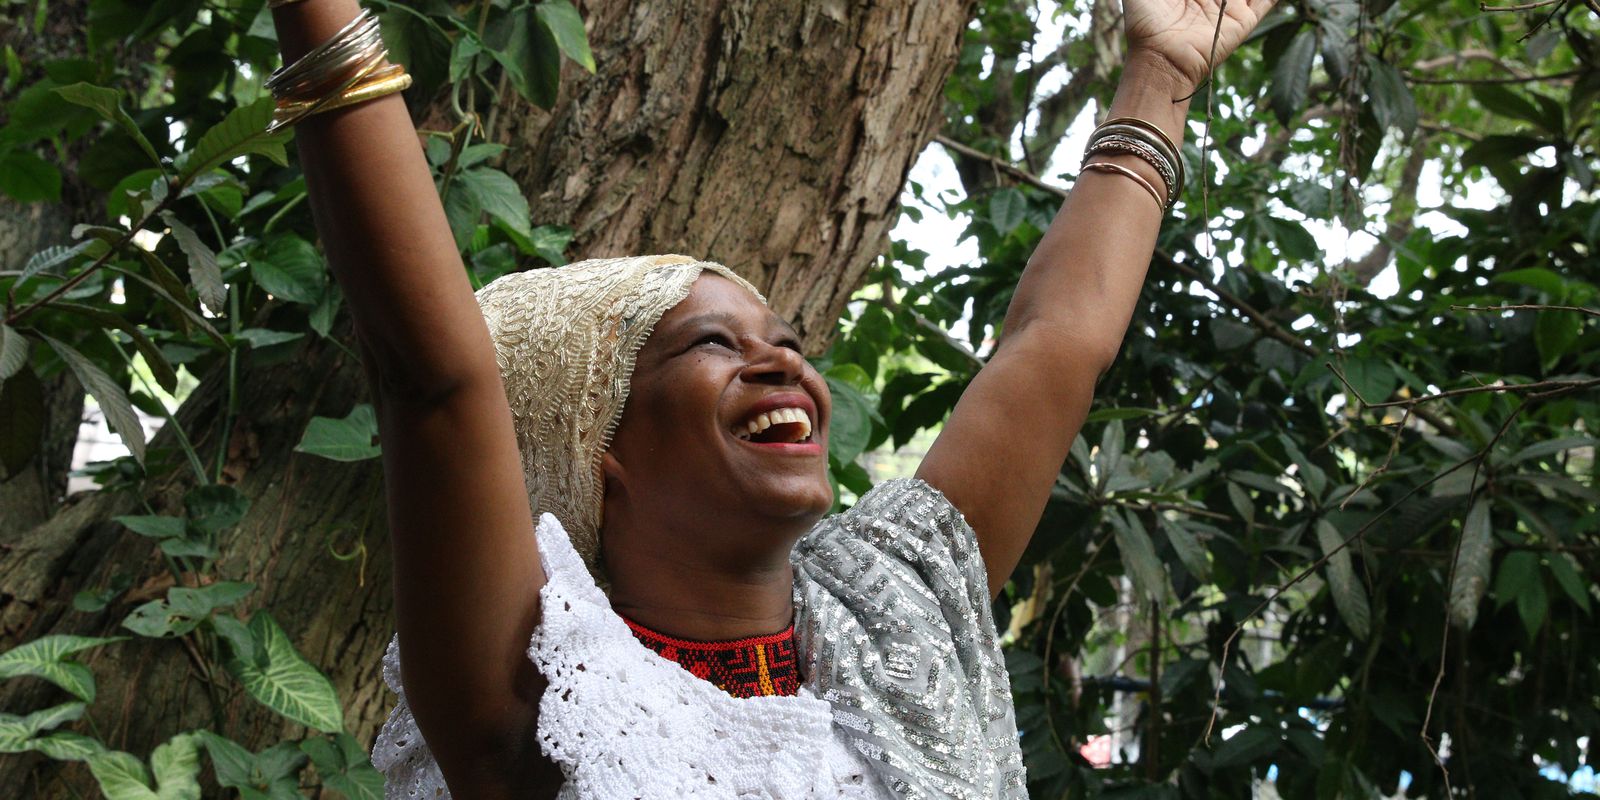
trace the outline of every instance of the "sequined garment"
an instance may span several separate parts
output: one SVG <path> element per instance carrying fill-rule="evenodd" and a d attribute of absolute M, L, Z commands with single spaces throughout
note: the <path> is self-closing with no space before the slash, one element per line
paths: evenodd
<path fill-rule="evenodd" d="M 708 681 L 733 697 L 744 698 L 763 696 L 793 696 L 798 692 L 800 680 L 793 625 L 775 634 L 720 641 L 694 641 L 666 635 L 624 617 L 635 638 L 643 645 L 664 658 L 677 663 L 696 677 Z"/>
<path fill-rule="evenodd" d="M 806 686 L 833 706 L 834 721 L 873 762 L 880 780 L 904 798 L 1026 798 L 1025 780 L 1008 677 L 998 645 L 985 569 L 971 527 L 939 491 L 919 479 L 904 479 L 879 484 L 848 512 L 822 520 L 797 546 L 791 558 L 796 570 L 797 631 Z"/>

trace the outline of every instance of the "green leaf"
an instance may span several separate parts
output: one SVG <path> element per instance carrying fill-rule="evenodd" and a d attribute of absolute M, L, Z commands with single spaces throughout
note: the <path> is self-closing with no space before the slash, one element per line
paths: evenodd
<path fill-rule="evenodd" d="M 1311 26 L 1304 26 L 1294 37 L 1273 67 L 1272 80 L 1269 96 L 1271 109 L 1285 127 L 1305 107 L 1309 94 L 1310 77 L 1317 44 L 1316 29 Z"/>
<path fill-rule="evenodd" d="M 199 800 L 201 793 L 198 778 L 200 768 L 199 757 L 199 740 L 195 734 L 181 734 L 154 749 L 151 759 L 152 770 L 158 785 L 157 796 L 163 800 Z"/>
<path fill-rule="evenodd" d="M 1560 588 L 1587 614 L 1591 612 L 1591 599 L 1587 582 L 1583 579 L 1573 564 L 1570 556 L 1565 553 L 1551 552 L 1547 554 L 1545 562 Z"/>
<path fill-rule="evenodd" d="M 35 749 L 35 736 L 42 731 L 53 729 L 64 723 L 80 719 L 88 705 L 82 702 L 71 702 L 35 712 L 23 717 L 0 713 L 0 753 L 20 753 Z"/>
<path fill-rule="evenodd" d="M 37 252 L 26 262 L 23 268 L 21 277 L 25 278 L 42 272 L 51 271 L 62 265 L 67 264 L 87 251 L 96 242 L 86 241 L 71 246 L 53 245 Z"/>
<path fill-rule="evenodd" d="M 1342 547 L 1345 537 L 1328 519 L 1319 519 L 1316 524 L 1316 536 L 1323 554 L 1328 557 L 1326 568 L 1329 587 L 1339 614 L 1356 638 L 1366 640 L 1370 634 L 1371 624 L 1369 604 L 1365 588 L 1354 573 L 1349 547 Z"/>
<path fill-rule="evenodd" d="M 59 202 L 62 180 L 60 171 L 53 165 L 33 153 L 21 150 L 0 151 L 0 191 L 20 203 Z"/>
<path fill-rule="evenodd" d="M 142 761 L 128 753 L 120 751 L 104 751 L 87 760 L 91 771 L 107 800 L 161 800 L 160 796 L 150 788 L 150 776 Z"/>
<path fill-rule="evenodd" d="M 481 168 L 459 172 L 457 179 L 463 189 L 470 193 L 480 207 L 490 215 L 521 235 L 532 238 L 529 203 L 517 184 L 505 173 L 495 169 Z"/>
<path fill-rule="evenodd" d="M 1194 579 L 1200 582 L 1209 582 L 1211 578 L 1211 566 L 1204 546 L 1199 542 L 1194 533 L 1185 528 L 1177 521 L 1158 515 L 1159 524 L 1166 533 L 1170 544 L 1184 567 Z"/>
<path fill-rule="evenodd" d="M 185 495 L 184 504 L 191 525 L 201 533 L 214 534 L 238 524 L 245 516 L 251 505 L 250 499 L 232 485 L 208 484 L 193 488 Z"/>
<path fill-rule="evenodd" d="M 373 442 L 378 432 L 374 409 L 368 404 L 357 404 L 345 418 L 312 417 L 295 450 L 337 461 L 362 461 L 381 455 L 381 445 Z"/>
<path fill-rule="evenodd" d="M 1460 162 L 1463 167 L 1474 167 L 1511 163 L 1549 144 L 1546 140 L 1532 136 L 1496 134 L 1484 137 L 1472 145 L 1463 153 Z M 1504 275 L 1495 276 L 1496 281 L 1504 279 Z"/>
<path fill-rule="evenodd" d="M 1487 110 L 1495 114 L 1543 126 L 1541 115 L 1533 103 L 1515 91 L 1503 85 L 1482 83 L 1471 85 L 1470 90 L 1475 100 Z"/>
<path fill-rule="evenodd" d="M 201 793 L 198 781 L 199 767 L 198 749 L 199 739 L 195 733 L 183 733 L 157 747 L 151 757 L 158 789 L 151 790 L 151 774 L 137 757 L 121 751 L 103 751 L 88 759 L 90 770 L 108 800 L 198 800 Z"/>
<path fill-rule="evenodd" d="M 327 281 L 323 260 L 311 243 L 297 236 L 285 235 L 273 239 L 259 255 L 250 261 L 250 275 L 260 287 L 276 297 L 300 304 L 313 305 L 322 297 Z"/>
<path fill-rule="evenodd" d="M 310 758 L 326 786 L 354 800 L 384 800 L 384 777 L 373 768 L 364 747 L 347 733 L 339 732 L 331 740 L 324 737 L 309 738 L 300 743 L 300 747 Z"/>
<path fill-rule="evenodd" d="M 1541 362 L 1546 370 L 1553 369 L 1557 364 L 1579 340 L 1583 332 L 1583 319 L 1575 313 L 1551 312 L 1543 312 L 1536 317 L 1534 329 L 1534 338 Z"/>
<path fill-rule="evenodd" d="M 264 654 L 266 665 L 262 666 L 237 658 L 227 660 L 226 667 L 240 682 L 249 694 L 265 706 L 290 719 L 321 731 L 336 732 L 343 729 L 343 715 L 335 690 L 326 677 L 301 657 L 282 630 L 267 612 L 256 612 L 249 625 L 259 651 Z"/>
<path fill-rule="evenodd" d="M 872 409 L 865 397 L 850 384 L 834 376 L 824 376 L 833 398 L 832 415 L 828 431 L 828 447 L 830 456 L 842 465 L 852 463 L 865 449 L 870 438 Z"/>
<path fill-rule="evenodd" d="M 82 82 L 55 89 L 56 93 L 68 102 L 94 110 L 104 119 L 114 124 L 127 134 L 158 169 L 163 163 L 149 140 L 121 104 L 123 92 L 117 90 Z"/>
<path fill-rule="evenodd" d="M 242 155 L 255 154 L 262 155 L 280 166 L 287 166 L 288 162 L 284 146 L 291 134 L 286 130 L 269 136 L 265 131 L 272 116 L 274 101 L 270 95 L 265 95 L 254 103 L 237 107 L 218 124 L 203 134 L 193 149 L 179 157 L 177 164 L 180 171 L 180 181 L 186 183 L 198 176 Z"/>
<path fill-rule="evenodd" d="M 1221 743 L 1215 752 L 1212 764 L 1215 769 L 1222 769 L 1256 763 L 1272 755 L 1279 749 L 1281 740 L 1277 732 L 1261 725 L 1253 725 L 1238 732 Z"/>
<path fill-rule="evenodd" d="M 1136 514 L 1129 512 L 1126 516 L 1113 512 L 1107 515 L 1107 520 L 1112 526 L 1125 572 L 1133 581 L 1135 587 L 1143 597 L 1158 601 L 1166 595 L 1166 575 L 1163 567 L 1156 555 L 1149 535 Z"/>
<path fill-rule="evenodd" d="M 183 519 L 169 516 L 149 515 L 145 516 L 120 516 L 112 518 L 138 535 L 159 539 L 184 536 L 185 532 L 185 523 Z"/>
<path fill-rule="evenodd" d="M 487 51 L 503 68 L 517 92 L 538 106 L 549 109 L 555 103 L 559 83 L 560 51 L 551 31 L 538 17 L 534 6 L 524 6 L 504 14 L 489 25 L 484 38 Z"/>
<path fill-rule="evenodd" d="M 1119 420 L 1137 419 L 1162 413 L 1159 409 L 1132 407 L 1123 407 L 1121 408 L 1103 408 L 1092 411 L 1086 418 L 1085 423 L 1095 423 Z"/>
<path fill-rule="evenodd" d="M 568 0 L 547 0 L 537 4 L 535 8 L 538 18 L 550 32 L 562 53 L 580 65 L 591 74 L 596 71 L 596 64 L 590 48 L 582 19 L 577 9 Z"/>
<path fill-rule="evenodd" d="M 162 217 L 188 261 L 190 278 L 199 295 L 200 299 L 213 314 L 224 313 L 226 300 L 226 288 L 223 282 L 216 254 L 199 237 L 194 231 L 169 212 L 163 212 Z"/>
<path fill-rule="evenodd" d="M 145 457 L 145 441 L 143 428 L 123 388 L 107 374 L 71 346 L 47 336 L 40 336 L 55 350 L 85 389 L 99 404 L 111 429 L 118 434 L 138 462 L 143 464 Z"/>
<path fill-rule="evenodd" d="M 1398 379 L 1393 370 L 1386 361 L 1376 358 L 1349 358 L 1344 367 L 1344 374 L 1352 389 L 1359 394 L 1360 399 L 1370 404 L 1386 402 L 1398 384 Z M 1354 408 L 1358 401 L 1356 397 L 1350 397 L 1348 402 Z"/>
<path fill-rule="evenodd" d="M 989 211 L 989 220 L 999 233 L 1003 235 L 1010 233 L 1024 220 L 1028 203 L 1019 190 L 1010 187 L 997 190 L 990 196 Z"/>
<path fill-rule="evenodd" d="M 105 746 L 95 738 L 68 731 L 64 731 L 31 740 L 29 744 L 31 749 L 57 761 L 87 761 L 96 755 L 105 752 Z"/>
<path fill-rule="evenodd" d="M 176 392 L 178 379 L 174 369 L 165 355 L 149 338 L 139 326 L 121 315 L 101 308 L 73 303 L 57 301 L 51 307 L 87 318 L 103 328 L 118 330 L 127 335 L 144 359 L 158 386 L 170 393 Z"/>
<path fill-rule="evenodd" d="M 1488 504 L 1479 500 L 1473 505 L 1462 526 L 1458 555 L 1453 568 L 1450 590 L 1450 617 L 1453 623 L 1469 630 L 1476 621 L 1479 603 L 1488 583 L 1493 542 Z"/>
<path fill-rule="evenodd" d="M 232 605 L 254 591 L 254 583 L 225 581 L 198 588 L 176 587 L 169 590 L 166 599 L 150 601 L 138 607 L 124 619 L 123 626 L 140 635 L 153 638 L 168 638 L 188 633 L 204 622 L 214 609 Z"/>
<path fill-rule="evenodd" d="M 28 362 L 30 348 L 26 339 L 20 332 L 0 322 L 0 384 L 18 373 Z"/>
<path fill-rule="evenodd" d="M 1418 116 L 1415 100 L 1403 75 L 1393 66 L 1377 58 L 1368 58 L 1369 69 L 1367 85 L 1373 112 L 1382 128 L 1393 128 L 1405 136 L 1410 136 L 1417 124 Z"/>
<path fill-rule="evenodd" d="M 0 655 L 0 679 L 22 676 L 39 677 L 54 684 L 87 702 L 93 702 L 95 692 L 92 673 L 82 664 L 66 658 L 74 653 L 113 642 L 121 641 L 126 637 L 88 637 L 69 635 L 51 635 L 22 644 Z"/>

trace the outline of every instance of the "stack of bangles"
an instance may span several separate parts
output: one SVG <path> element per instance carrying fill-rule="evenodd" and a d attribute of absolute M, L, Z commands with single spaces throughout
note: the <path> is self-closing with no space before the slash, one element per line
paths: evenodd
<path fill-rule="evenodd" d="M 1121 117 L 1108 120 L 1097 127 L 1091 135 L 1084 154 L 1085 161 L 1080 169 L 1115 173 L 1130 178 L 1147 191 L 1164 213 L 1174 205 L 1181 194 L 1185 183 L 1185 171 L 1177 146 L 1159 127 L 1147 121 L 1131 117 Z M 1104 161 L 1087 161 L 1089 157 L 1103 154 L 1122 154 L 1134 156 L 1148 163 L 1161 178 L 1165 189 L 1165 200 L 1152 183 L 1134 170 L 1120 164 Z"/>
<path fill-rule="evenodd" d="M 401 65 L 384 63 L 388 52 L 381 38 L 378 19 L 364 8 L 358 16 L 332 37 L 294 62 L 275 71 L 264 84 L 277 101 L 273 117 L 267 129 L 269 134 L 291 126 L 312 114 L 352 105 L 402 91 L 411 85 L 412 80 Z M 299 0 L 269 0 L 269 7 L 281 7 Z"/>

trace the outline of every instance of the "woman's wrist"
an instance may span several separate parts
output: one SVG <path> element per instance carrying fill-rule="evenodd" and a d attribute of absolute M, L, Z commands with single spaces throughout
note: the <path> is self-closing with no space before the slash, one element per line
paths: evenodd
<path fill-rule="evenodd" d="M 1174 143 L 1181 145 L 1190 104 L 1189 96 L 1193 93 L 1192 83 L 1184 77 L 1161 54 L 1144 50 L 1133 50 L 1128 55 L 1117 90 L 1106 118 L 1133 117 L 1145 120 L 1159 127 Z"/>

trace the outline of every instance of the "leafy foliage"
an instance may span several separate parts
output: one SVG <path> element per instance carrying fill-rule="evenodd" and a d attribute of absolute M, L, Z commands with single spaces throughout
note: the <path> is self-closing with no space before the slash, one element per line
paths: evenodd
<path fill-rule="evenodd" d="M 283 345 L 309 335 L 331 337 L 341 297 L 326 275 L 306 202 L 306 188 L 285 147 L 292 133 L 265 134 L 274 104 L 259 87 L 278 62 L 271 14 L 259 0 L 229 6 L 96 0 L 88 12 L 87 46 L 63 59 L 24 66 L 9 48 L 0 127 L 0 190 L 19 203 L 58 202 L 65 186 L 105 201 L 82 204 L 104 214 L 0 275 L 5 307 L 0 329 L 0 477 L 32 460 L 45 412 L 41 381 L 68 369 L 96 401 L 132 456 L 86 470 L 108 491 L 132 491 L 186 469 L 182 508 L 146 508 L 114 520 L 145 539 L 171 574 L 171 586 L 124 615 L 121 627 L 141 639 L 170 639 L 196 660 L 196 679 L 213 693 L 226 682 L 285 720 L 318 731 L 251 753 L 219 729 L 181 732 L 143 758 L 106 747 L 93 727 L 67 729 L 93 716 L 95 677 L 80 655 L 128 637 L 46 636 L 0 654 L 0 679 L 43 678 L 75 699 L 21 716 L 0 713 L 0 751 L 84 762 L 103 794 L 114 800 L 180 800 L 212 794 L 209 780 L 246 798 L 301 797 L 308 787 L 351 798 L 381 798 L 384 781 L 350 733 L 335 688 L 267 611 L 236 613 L 255 593 L 255 584 L 228 578 L 245 567 L 218 563 L 219 540 L 244 518 L 250 499 L 222 481 L 226 436 L 215 454 L 198 451 L 165 401 L 184 373 L 237 375 L 241 368 L 283 357 Z M 571 231 L 532 223 L 522 190 L 495 164 L 506 148 L 470 140 L 485 115 L 518 99 L 492 93 L 504 75 L 526 99 L 548 105 L 554 98 L 563 53 L 591 71 L 595 68 L 578 11 L 564 0 L 531 3 L 380 4 L 387 42 L 419 79 L 410 99 L 422 103 L 442 86 L 447 59 L 462 124 L 427 141 L 427 152 L 476 285 L 507 271 L 562 261 Z M 323 457 L 353 461 L 376 456 L 374 412 L 363 404 L 343 420 L 314 419 L 299 449 Z M 178 450 L 147 445 L 136 408 L 175 427 Z M 73 608 L 98 613 L 130 589 L 126 581 L 75 596 Z M 117 67 L 127 51 L 150 54 L 149 63 Z M 238 407 L 238 383 L 230 379 L 226 407 Z"/>
<path fill-rule="evenodd" d="M 1096 409 L 1071 453 L 1025 562 L 998 601 L 1033 797 L 1321 797 L 1568 796 L 1556 778 L 1593 768 L 1592 732 L 1600 729 L 1593 607 L 1600 575 L 1594 430 L 1600 423 L 1597 156 L 1594 101 L 1600 94 L 1600 16 L 1576 1 L 1503 12 L 1463 3 L 1433 5 L 1310 0 L 1282 5 L 1195 99 L 1185 154 L 1192 189 L 1166 224 L 1119 359 L 1097 388 Z M 859 365 L 875 408 L 868 447 L 901 446 L 940 422 L 999 337 L 1010 293 L 1059 204 L 1077 157 L 1059 138 L 1109 101 L 1118 71 L 1115 4 L 983 1 L 948 89 L 944 141 L 924 158 L 951 161 L 960 190 L 908 186 L 907 223 L 956 225 L 976 256 L 940 270 L 910 241 L 897 241 L 851 309 L 825 365 Z"/>

